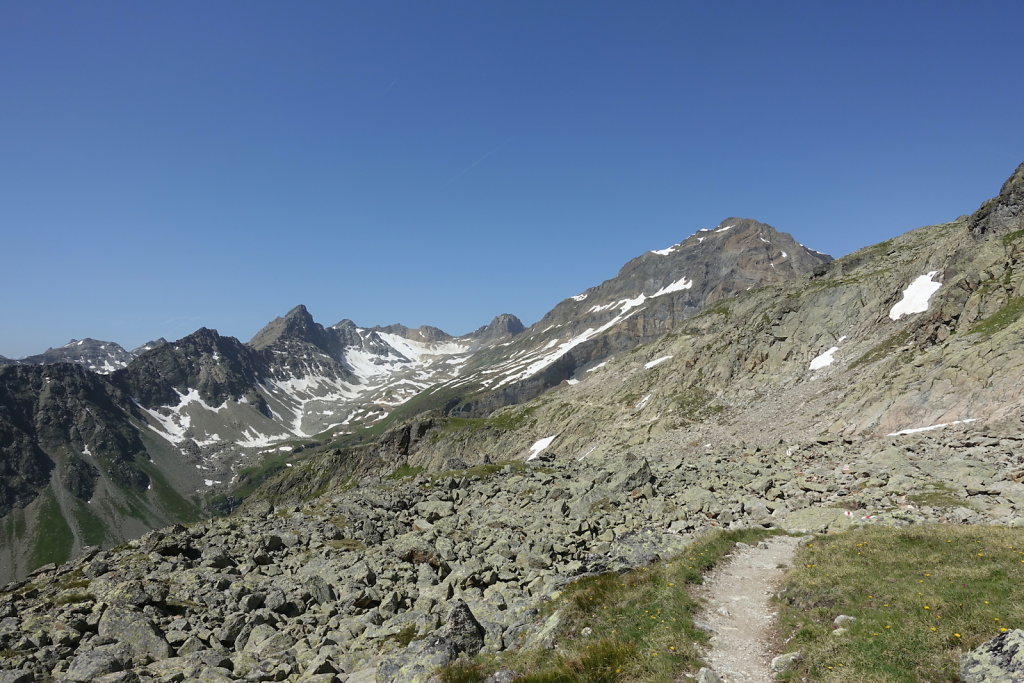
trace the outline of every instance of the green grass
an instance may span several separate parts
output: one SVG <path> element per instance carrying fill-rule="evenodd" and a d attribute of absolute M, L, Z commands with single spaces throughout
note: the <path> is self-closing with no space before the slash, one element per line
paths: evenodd
<path fill-rule="evenodd" d="M 411 466 L 407 464 L 403 464 L 384 478 L 394 480 L 408 478 L 412 478 L 417 476 L 424 472 L 426 468 L 415 466 Z"/>
<path fill-rule="evenodd" d="M 795 681 L 889 683 L 929 681 L 954 683 L 962 655 L 1005 630 L 1024 627 L 1024 529 L 974 526 L 924 525 L 898 529 L 874 528 L 822 537 L 798 551 L 795 566 L 783 579 L 779 652 L 801 650 L 805 657 L 783 679 Z M 857 618 L 844 636 L 832 636 L 834 618 L 843 613 Z"/>
<path fill-rule="evenodd" d="M 85 503 L 77 499 L 73 499 L 74 509 L 73 514 L 81 536 L 83 545 L 94 545 L 101 546 L 106 538 L 107 532 L 106 526 L 103 521 L 92 512 Z"/>
<path fill-rule="evenodd" d="M 535 683 L 548 682 L 573 683 L 671 681 L 684 672 L 696 670 L 701 664 L 698 652 L 699 644 L 707 641 L 708 635 L 694 626 L 693 619 L 700 607 L 687 586 L 700 583 L 704 574 L 723 558 L 739 541 L 755 542 L 773 533 L 765 530 L 739 530 L 710 534 L 692 545 L 681 555 L 625 574 L 611 573 L 583 578 L 567 586 L 557 598 L 542 606 L 541 614 L 546 616 L 558 612 L 560 616 L 556 648 L 514 651 L 491 657 L 480 657 L 443 669 L 439 676 L 444 683 L 466 683 L 480 681 L 497 669 L 511 669 L 519 674 L 518 681 Z M 592 630 L 589 636 L 580 635 L 584 627 Z"/>
<path fill-rule="evenodd" d="M 95 600 L 93 595 L 85 593 L 65 593 L 54 597 L 51 601 L 53 605 L 60 605 L 75 604 Z"/>
<path fill-rule="evenodd" d="M 1024 230 L 1017 230 L 1006 235 L 1002 238 L 1002 242 L 1006 245 L 1009 245 L 1018 240 L 1024 237 Z"/>
<path fill-rule="evenodd" d="M 349 551 L 362 550 L 366 549 L 366 545 L 363 541 L 356 539 L 345 538 L 341 539 L 328 540 L 324 543 L 335 550 L 345 550 Z"/>
<path fill-rule="evenodd" d="M 671 397 L 674 406 L 685 420 L 689 422 L 700 422 L 711 416 L 723 413 L 724 407 L 713 403 L 713 395 L 708 391 L 699 387 L 689 387 L 678 392 Z"/>
<path fill-rule="evenodd" d="M 230 492 L 233 497 L 243 500 L 249 496 L 263 483 L 276 474 L 286 469 L 287 463 L 294 458 L 291 453 L 284 454 L 280 453 L 268 456 L 258 465 L 242 469 L 238 476 L 238 485 Z"/>
<path fill-rule="evenodd" d="M 497 415 L 477 418 L 453 417 L 448 417 L 442 425 L 435 429 L 430 440 L 436 441 L 447 435 L 461 433 L 473 433 L 486 430 L 501 432 L 512 431 L 531 424 L 531 418 L 537 407 L 531 407 L 507 410 Z"/>
<path fill-rule="evenodd" d="M 884 358 L 889 355 L 895 350 L 903 346 L 910 338 L 910 332 L 905 330 L 897 333 L 889 337 L 871 349 L 859 358 L 853 361 L 850 365 L 850 370 L 873 363 Z"/>
<path fill-rule="evenodd" d="M 40 505 L 38 511 L 38 523 L 36 529 L 36 535 L 29 559 L 30 569 L 52 562 L 60 564 L 69 559 L 73 543 L 73 535 L 72 530 L 63 516 L 59 505 L 51 490 L 45 489 L 40 498 Z"/>
<path fill-rule="evenodd" d="M 1024 297 L 1012 297 L 1008 302 L 992 315 L 976 323 L 969 331 L 969 333 L 979 333 L 987 335 L 993 334 L 1007 327 L 1019 319 L 1024 313 Z"/>
<path fill-rule="evenodd" d="M 175 521 L 186 522 L 197 521 L 202 516 L 198 507 L 179 494 L 168 482 L 164 475 L 151 461 L 139 461 L 137 466 L 149 476 L 153 491 L 162 509 L 171 515 Z"/>
<path fill-rule="evenodd" d="M 928 490 L 909 495 L 908 500 L 912 503 L 922 506 L 939 507 L 969 507 L 968 501 L 955 495 L 955 492 L 945 484 L 941 482 L 933 482 L 927 485 L 931 490 Z"/>

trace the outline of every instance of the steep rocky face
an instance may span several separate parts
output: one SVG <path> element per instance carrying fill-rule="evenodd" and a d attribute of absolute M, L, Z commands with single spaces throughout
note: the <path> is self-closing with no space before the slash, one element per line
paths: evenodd
<path fill-rule="evenodd" d="M 265 365 L 261 356 L 232 337 L 223 337 L 214 330 L 202 328 L 194 333 L 175 342 L 158 346 L 140 356 L 125 369 L 114 374 L 112 380 L 143 406 L 150 408 L 180 403 L 182 396 L 195 389 L 203 401 L 216 407 L 231 399 L 238 400 L 250 394 L 264 372 Z"/>
<path fill-rule="evenodd" d="M 78 364 L 65 363 L 46 365 L 22 365 L 0 368 L 0 383 L 5 388 L 0 397 L 0 465 L 0 578 L 19 576 L 42 563 L 67 559 L 74 551 L 88 545 L 116 543 L 173 520 L 194 518 L 195 508 L 181 496 L 195 490 L 195 481 L 181 470 L 181 461 L 167 462 L 168 453 L 139 430 L 141 418 L 127 394 L 103 376 L 89 371 Z"/>
<path fill-rule="evenodd" d="M 23 358 L 19 362 L 23 364 L 46 364 L 67 362 L 80 364 L 95 372 L 103 374 L 108 374 L 124 367 L 135 357 L 135 353 L 127 351 L 115 342 L 99 341 L 88 337 L 80 340 L 74 339 L 59 348 L 51 348 L 40 354 Z"/>
<path fill-rule="evenodd" d="M 21 487 L 14 500 L 25 503 L 33 499 L 41 487 L 49 483 L 48 473 L 56 462 L 63 463 L 59 478 L 71 494 L 83 500 L 90 499 L 100 471 L 122 486 L 144 489 L 150 480 L 136 463 L 136 458 L 145 457 L 145 448 L 125 409 L 127 397 L 113 386 L 74 364 L 55 364 L 46 366 L 22 366 L 0 370 L 5 390 L 0 399 L 0 429 L 4 430 L 5 461 L 25 464 L 22 476 L 37 486 L 36 490 Z M 12 476 L 5 483 L 16 481 L 18 468 L 6 465 Z"/>
<path fill-rule="evenodd" d="M 261 351 L 276 344 L 279 345 L 283 342 L 299 342 L 310 345 L 331 357 L 340 356 L 343 351 L 342 339 L 316 322 L 303 305 L 298 305 L 282 317 L 276 318 L 257 333 L 248 345 L 257 351 Z"/>
<path fill-rule="evenodd" d="M 998 196 L 986 202 L 982 206 L 970 219 L 969 228 L 971 234 L 980 237 L 998 234 L 1007 234 L 1024 228 L 1024 164 L 1021 164 L 1003 185 Z"/>

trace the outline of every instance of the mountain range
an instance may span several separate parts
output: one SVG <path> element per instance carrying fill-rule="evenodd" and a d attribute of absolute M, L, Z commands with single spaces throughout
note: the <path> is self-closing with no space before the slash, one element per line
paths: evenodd
<path fill-rule="evenodd" d="M 332 476 L 347 476 L 368 466 L 362 453 L 423 468 L 533 455 L 538 445 L 579 456 L 672 441 L 696 444 L 884 434 L 909 428 L 969 420 L 1012 419 L 1020 412 L 1019 354 L 1014 353 L 1015 315 L 1020 307 L 1018 268 L 1023 171 L 1019 168 L 996 196 L 972 215 L 909 233 L 835 261 L 759 221 L 734 217 L 628 261 L 614 277 L 562 301 L 529 329 L 508 313 L 468 335 L 454 337 L 434 327 L 360 327 L 349 319 L 324 327 L 301 304 L 267 324 L 247 344 L 204 327 L 175 342 L 160 340 L 129 352 L 114 343 L 85 339 L 1 366 L 0 433 L 4 446 L 0 492 L 0 571 L 13 578 L 46 561 L 65 559 L 84 546 L 120 542 L 152 528 L 201 516 L 213 493 L 221 507 L 233 507 L 265 479 L 288 468 L 285 459 L 343 458 Z M 410 424 L 447 425 L 426 439 L 410 435 Z"/>
<path fill-rule="evenodd" d="M 243 342 L 205 327 L 183 338 L 127 352 L 111 343 L 86 340 L 0 366 L 0 574 L 15 581 L 0 592 L 0 647 L 16 680 L 427 680 L 461 656 L 550 647 L 564 632 L 557 609 L 538 621 L 538 600 L 550 603 L 576 578 L 634 569 L 678 552 L 708 530 L 759 527 L 804 532 L 927 522 L 1024 526 L 1024 387 L 1024 164 L 973 214 L 915 230 L 835 260 L 754 219 L 730 218 L 628 261 L 616 276 L 562 301 L 530 328 L 506 313 L 468 335 L 454 337 L 434 327 L 361 327 L 347 319 L 326 328 L 298 305 Z"/>

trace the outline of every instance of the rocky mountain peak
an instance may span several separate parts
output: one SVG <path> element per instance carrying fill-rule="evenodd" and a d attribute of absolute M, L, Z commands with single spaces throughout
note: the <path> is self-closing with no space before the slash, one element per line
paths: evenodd
<path fill-rule="evenodd" d="M 299 304 L 289 311 L 282 317 L 275 318 L 256 334 L 248 344 L 256 350 L 262 350 L 281 340 L 288 339 L 297 340 L 310 343 L 325 350 L 331 346 L 331 341 L 324 328 L 315 321 L 304 305 Z"/>
<path fill-rule="evenodd" d="M 505 313 L 497 316 L 488 324 L 474 331 L 470 336 L 474 337 L 480 340 L 492 340 L 507 337 L 515 336 L 524 331 L 525 327 L 519 318 L 514 315 Z"/>

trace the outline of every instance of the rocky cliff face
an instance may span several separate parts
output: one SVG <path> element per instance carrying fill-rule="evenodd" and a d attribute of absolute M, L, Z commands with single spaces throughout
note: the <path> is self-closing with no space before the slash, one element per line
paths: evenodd
<path fill-rule="evenodd" d="M 0 400 L 0 434 L 3 480 L 0 490 L 0 575 L 19 575 L 40 564 L 69 558 L 73 551 L 90 544 L 113 544 L 132 537 L 153 526 L 176 520 L 194 518 L 198 510 L 179 493 L 180 489 L 194 490 L 195 482 L 168 468 L 167 453 L 140 431 L 131 399 L 117 386 L 77 364 L 66 363 L 40 366 L 19 366 L 0 368 L 0 382 L 5 388 Z"/>

